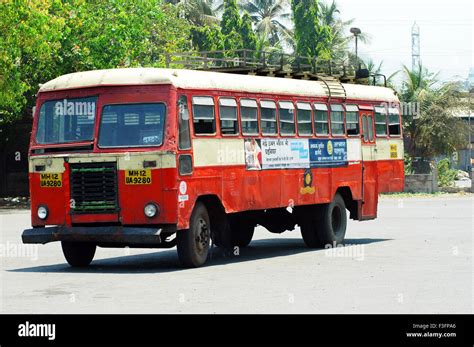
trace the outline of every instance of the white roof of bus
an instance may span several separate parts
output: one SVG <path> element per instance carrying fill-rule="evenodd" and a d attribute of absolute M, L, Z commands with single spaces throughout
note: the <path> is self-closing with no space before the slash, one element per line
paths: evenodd
<path fill-rule="evenodd" d="M 213 89 L 235 91 L 242 91 L 254 93 L 264 93 L 294 95 L 298 95 L 310 97 L 326 97 L 323 82 L 269 77 L 255 76 L 203 71 L 172 69 L 150 68 L 128 68 L 124 69 L 98 70 L 73 73 L 61 76 L 48 82 L 41 86 L 40 92 L 91 87 L 123 85 L 146 85 L 171 84 L 178 88 L 189 89 Z M 398 102 L 398 99 L 393 90 L 388 88 L 350 84 L 343 84 L 348 99 L 353 99 L 373 101 Z"/>

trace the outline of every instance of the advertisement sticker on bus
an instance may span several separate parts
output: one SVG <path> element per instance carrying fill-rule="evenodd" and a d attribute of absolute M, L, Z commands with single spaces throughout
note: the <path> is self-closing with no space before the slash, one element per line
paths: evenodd
<path fill-rule="evenodd" d="M 262 169 L 304 168 L 309 168 L 309 154 L 308 139 L 262 139 L 261 143 L 262 145 Z"/>
<path fill-rule="evenodd" d="M 323 139 L 309 139 L 310 155 L 310 164 L 312 168 L 319 167 L 334 167 L 343 166 L 347 165 L 348 161 L 347 156 L 347 143 L 345 139 L 335 139 L 331 140 Z"/>

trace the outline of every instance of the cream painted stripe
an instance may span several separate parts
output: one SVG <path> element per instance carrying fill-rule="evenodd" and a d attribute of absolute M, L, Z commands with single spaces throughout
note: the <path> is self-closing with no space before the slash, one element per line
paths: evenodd
<path fill-rule="evenodd" d="M 403 143 L 403 139 L 376 139 L 376 146 L 362 146 L 362 150 L 363 156 L 364 161 L 387 160 L 399 160 L 403 159 L 404 153 Z M 396 149 L 393 153 L 395 153 L 395 157 L 392 157 L 392 153 L 392 149 Z"/>
<path fill-rule="evenodd" d="M 200 138 L 198 139 L 193 139 L 194 163 L 195 167 L 217 166 L 226 165 L 245 165 L 244 140 L 235 138 L 233 139 L 226 139 Z"/>
<path fill-rule="evenodd" d="M 40 173 L 62 173 L 65 171 L 64 162 L 64 158 L 60 158 L 46 157 L 42 156 L 40 157 L 29 158 L 29 172 L 31 173 L 35 172 L 35 166 L 44 166 L 45 170 Z"/>
<path fill-rule="evenodd" d="M 377 150 L 375 153 L 375 160 L 398 160 L 404 158 L 404 154 L 403 139 L 399 138 L 395 139 L 376 139 L 376 146 Z M 392 157 L 392 153 L 396 153 L 396 157 Z M 392 150 L 395 149 L 395 151 Z"/>
<path fill-rule="evenodd" d="M 359 138 L 357 139 L 347 139 L 347 158 L 349 162 L 354 161 L 360 161 L 362 157 L 361 148 L 361 139 Z"/>
<path fill-rule="evenodd" d="M 232 165 L 245 165 L 245 161 L 244 144 L 243 139 L 230 139 L 200 138 L 193 140 L 194 164 L 197 167 Z M 377 146 L 361 146 L 361 139 L 347 139 L 348 162 L 362 160 L 362 152 L 364 160 L 368 161 L 381 160 L 394 160 L 403 159 L 403 139 L 377 139 Z M 396 158 L 391 158 L 390 146 L 396 146 Z"/>
<path fill-rule="evenodd" d="M 116 155 L 92 153 L 84 154 L 37 156 L 30 158 L 29 163 L 29 172 L 35 172 L 35 165 L 45 166 L 45 170 L 41 173 L 62 173 L 65 171 L 64 164 L 64 158 L 69 158 L 69 163 L 83 163 L 106 162 L 113 162 L 118 161 L 118 170 L 130 170 L 143 169 L 143 161 L 156 161 L 157 166 L 154 168 L 176 168 L 176 156 L 174 153 L 164 152 L 141 152 L 137 153 L 121 153 Z"/>

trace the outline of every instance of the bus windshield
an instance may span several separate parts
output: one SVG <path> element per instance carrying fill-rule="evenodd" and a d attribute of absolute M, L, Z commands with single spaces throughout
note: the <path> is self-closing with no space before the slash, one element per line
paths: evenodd
<path fill-rule="evenodd" d="M 40 109 L 36 138 L 37 143 L 42 144 L 55 144 L 75 142 L 92 141 L 94 134 L 94 126 L 97 97 L 88 97 L 85 98 L 50 100 L 43 103 Z"/>
<path fill-rule="evenodd" d="M 101 117 L 100 126 L 99 139 L 98 143 L 99 147 L 136 147 L 159 146 L 163 143 L 164 124 L 166 111 L 166 106 L 162 103 L 142 103 L 140 104 L 117 104 L 104 106 Z"/>

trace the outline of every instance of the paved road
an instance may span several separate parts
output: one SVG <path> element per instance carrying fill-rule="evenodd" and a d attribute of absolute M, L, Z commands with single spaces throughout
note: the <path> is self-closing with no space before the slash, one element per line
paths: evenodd
<path fill-rule="evenodd" d="M 206 267 L 188 270 L 180 269 L 175 250 L 144 250 L 98 249 L 95 260 L 90 268 L 85 270 L 73 270 L 65 264 L 59 244 L 55 243 L 26 249 L 20 242 L 20 231 L 30 225 L 28 211 L 0 211 L 0 312 L 7 313 L 278 313 L 473 313 L 473 200 L 468 197 L 426 199 L 398 198 L 383 199 L 380 204 L 379 219 L 363 223 L 351 221 L 348 226 L 347 243 L 353 245 L 333 252 L 306 249 L 297 230 L 277 236 L 259 228 L 250 248 L 243 250 L 238 257 L 226 257 L 216 253 Z"/>

